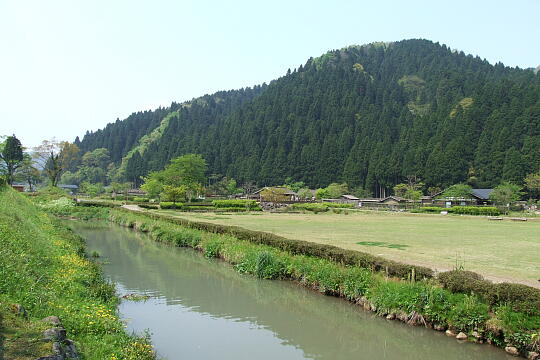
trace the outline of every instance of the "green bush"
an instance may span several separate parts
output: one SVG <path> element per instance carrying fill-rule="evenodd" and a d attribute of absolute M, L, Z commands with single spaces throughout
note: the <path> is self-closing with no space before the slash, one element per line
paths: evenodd
<path fill-rule="evenodd" d="M 454 214 L 479 215 L 490 216 L 496 216 L 501 214 L 501 212 L 498 208 L 494 207 L 471 206 L 455 206 L 451 208 L 448 211 Z"/>
<path fill-rule="evenodd" d="M 113 208 L 122 206 L 121 205 L 121 204 L 110 201 L 94 200 L 79 200 L 81 201 L 77 203 L 77 206 L 81 206 L 92 207 L 96 206 L 103 207 L 108 207 Z"/>
<path fill-rule="evenodd" d="M 149 198 L 147 197 L 141 197 L 135 196 L 137 197 L 133 197 L 133 201 L 138 202 L 148 202 L 149 200 Z"/>
<path fill-rule="evenodd" d="M 354 204 L 343 203 L 329 202 L 325 202 L 321 203 L 323 204 L 330 208 L 346 208 L 344 209 L 350 208 L 354 208 Z"/>
<path fill-rule="evenodd" d="M 160 206 L 161 209 L 181 209 L 183 208 L 183 204 L 182 203 L 164 202 L 160 202 L 159 206 Z"/>
<path fill-rule="evenodd" d="M 285 267 L 283 263 L 269 251 L 263 251 L 257 254 L 255 266 L 255 273 L 258 278 L 265 279 L 275 279 L 283 277 L 285 271 Z"/>
<path fill-rule="evenodd" d="M 499 283 L 495 284 L 490 281 L 486 280 L 480 275 L 474 272 L 459 270 L 454 270 L 439 274 L 438 278 L 443 287 L 455 293 L 474 294 L 484 299 L 491 305 L 498 305 L 509 304 L 515 311 L 519 311 L 534 315 L 540 315 L 540 290 L 522 284 L 508 283 Z"/>
<path fill-rule="evenodd" d="M 437 207 L 431 206 L 433 207 L 425 206 L 427 207 L 423 207 L 412 209 L 411 212 L 414 213 L 439 213 L 442 211 L 448 211 L 449 209 L 450 208 Z"/>
<path fill-rule="evenodd" d="M 489 317 L 488 311 L 489 309 L 488 305 L 481 302 L 479 300 L 476 296 L 470 295 L 464 295 L 463 301 L 456 302 L 450 310 L 448 320 L 449 325 L 461 331 L 470 331 L 483 328 L 485 323 Z"/>
<path fill-rule="evenodd" d="M 323 203 L 296 203 L 292 205 L 293 209 L 310 211 L 316 213 L 322 212 L 326 212 L 328 209 L 328 205 L 327 205 Z"/>
<path fill-rule="evenodd" d="M 138 206 L 143 208 L 150 209 L 159 209 L 159 205 L 157 204 L 146 203 L 142 204 L 138 204 Z"/>
<path fill-rule="evenodd" d="M 439 213 L 442 211 L 446 211 L 453 214 L 477 215 L 492 216 L 496 216 L 501 214 L 501 212 L 498 208 L 494 207 L 474 206 L 456 206 L 449 208 L 437 207 L 433 206 L 431 207 L 422 207 L 411 210 L 411 212 L 416 213 Z"/>
<path fill-rule="evenodd" d="M 237 199 L 232 199 L 230 200 L 213 200 L 212 203 L 214 207 L 219 208 L 240 208 L 252 210 L 253 209 L 260 209 L 259 205 L 258 204 L 255 200 Z"/>
<path fill-rule="evenodd" d="M 205 257 L 210 258 L 218 257 L 220 256 L 220 252 L 223 245 L 223 240 L 218 236 L 212 236 L 208 241 L 203 244 L 204 253 Z"/>

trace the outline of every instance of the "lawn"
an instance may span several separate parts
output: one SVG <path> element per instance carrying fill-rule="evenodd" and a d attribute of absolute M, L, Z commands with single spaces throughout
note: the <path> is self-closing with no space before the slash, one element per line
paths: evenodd
<path fill-rule="evenodd" d="M 501 221 L 490 221 L 484 217 L 380 212 L 369 211 L 352 212 L 347 215 L 330 213 L 316 214 L 261 213 L 239 214 L 190 213 L 163 210 L 159 213 L 173 214 L 190 220 L 240 226 L 248 229 L 264 231 L 290 238 L 310 241 L 362 251 L 407 263 L 427 266 L 440 271 L 448 270 L 458 267 L 477 272 L 492 280 L 520 282 L 540 289 L 540 219 L 530 219 L 526 222 L 515 222 L 508 219 Z"/>

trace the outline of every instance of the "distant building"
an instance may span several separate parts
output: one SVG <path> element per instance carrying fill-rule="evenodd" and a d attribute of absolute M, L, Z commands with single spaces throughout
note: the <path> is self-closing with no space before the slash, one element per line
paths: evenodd
<path fill-rule="evenodd" d="M 279 186 L 273 187 L 264 187 L 249 195 L 248 198 L 256 200 L 260 202 L 295 202 L 299 201 L 299 197 L 297 193 L 285 187 Z"/>
<path fill-rule="evenodd" d="M 69 184 L 59 184 L 58 187 L 67 191 L 72 195 L 77 193 L 79 188 L 77 185 Z"/>
<path fill-rule="evenodd" d="M 25 186 L 23 185 L 18 184 L 14 184 L 13 183 L 12 188 L 19 192 L 24 192 Z"/>

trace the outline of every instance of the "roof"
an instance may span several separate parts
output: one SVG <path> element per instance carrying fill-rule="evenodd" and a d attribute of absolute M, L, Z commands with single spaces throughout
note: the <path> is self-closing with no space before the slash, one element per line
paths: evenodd
<path fill-rule="evenodd" d="M 258 194 L 264 190 L 268 190 L 267 189 L 272 191 L 275 189 L 283 189 L 286 191 L 281 195 L 297 195 L 297 193 L 285 187 L 279 186 L 276 186 L 272 187 L 264 187 L 258 190 L 251 194 Z"/>
<path fill-rule="evenodd" d="M 341 197 L 346 199 L 349 200 L 360 200 L 360 199 L 353 195 L 342 195 Z"/>
<path fill-rule="evenodd" d="M 63 184 L 59 184 L 58 187 L 66 189 L 78 189 L 78 186 L 77 185 Z"/>
<path fill-rule="evenodd" d="M 385 198 L 379 201 L 382 202 L 386 202 L 384 201 L 392 199 L 398 202 L 405 202 L 408 200 L 402 197 L 396 196 L 389 196 Z"/>
<path fill-rule="evenodd" d="M 471 192 L 473 196 L 482 200 L 488 200 L 489 198 L 489 196 L 493 190 L 494 189 L 472 189 L 472 192 Z"/>

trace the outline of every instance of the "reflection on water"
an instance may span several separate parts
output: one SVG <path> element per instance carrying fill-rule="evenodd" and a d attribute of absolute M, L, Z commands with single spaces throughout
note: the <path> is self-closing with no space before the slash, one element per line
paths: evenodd
<path fill-rule="evenodd" d="M 123 301 L 120 307 L 122 318 L 129 319 L 128 328 L 140 334 L 147 328 L 152 334 L 152 341 L 160 355 L 169 359 L 262 359 L 492 359 L 511 359 L 502 351 L 486 345 L 462 344 L 437 332 L 382 319 L 345 301 L 321 295 L 288 282 L 262 280 L 239 274 L 229 265 L 218 260 L 209 260 L 193 250 L 176 248 L 154 242 L 146 236 L 115 225 L 75 222 L 70 222 L 71 226 L 87 240 L 89 253 L 97 251 L 107 263 L 104 267 L 105 274 L 116 284 L 120 294 L 134 293 L 148 295 L 151 299 L 141 302 Z"/>

